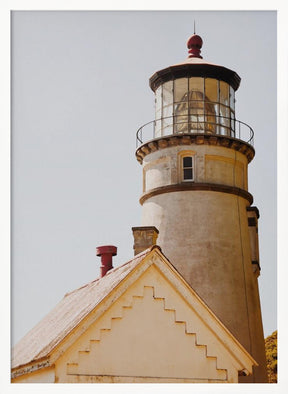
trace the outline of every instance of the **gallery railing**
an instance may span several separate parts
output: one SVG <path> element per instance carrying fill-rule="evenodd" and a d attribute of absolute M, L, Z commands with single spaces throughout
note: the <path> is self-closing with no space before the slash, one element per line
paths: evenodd
<path fill-rule="evenodd" d="M 234 119 L 222 116 L 212 115 L 173 115 L 175 116 L 166 117 L 148 122 L 139 128 L 136 133 L 136 148 L 148 141 L 157 138 L 170 136 L 177 134 L 205 134 L 226 136 L 242 140 L 253 146 L 254 142 L 254 133 L 252 128 L 244 122 Z"/>

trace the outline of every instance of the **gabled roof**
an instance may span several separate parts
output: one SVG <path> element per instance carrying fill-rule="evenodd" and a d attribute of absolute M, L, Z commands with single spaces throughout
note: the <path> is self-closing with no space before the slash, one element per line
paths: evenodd
<path fill-rule="evenodd" d="M 139 254 L 134 258 L 121 266 L 110 270 L 104 277 L 95 280 L 65 295 L 63 299 L 32 329 L 16 344 L 12 351 L 12 369 L 29 363 L 47 356 L 71 331 L 75 327 L 124 279 L 139 263 L 142 260 L 148 255 L 152 248 L 151 248 Z"/>
<path fill-rule="evenodd" d="M 212 336 L 220 342 L 231 355 L 239 370 L 244 370 L 252 373 L 252 365 L 258 364 L 214 314 L 204 302 L 189 285 L 171 263 L 166 258 L 158 246 L 153 246 L 135 257 L 127 263 L 108 271 L 106 275 L 78 289 L 67 294 L 52 311 L 29 332 L 13 349 L 12 368 L 14 375 L 23 374 L 36 369 L 52 365 L 79 336 L 83 333 L 115 302 L 149 270 L 151 266 L 155 267 L 161 274 L 192 308 L 194 312 L 209 329 Z"/>

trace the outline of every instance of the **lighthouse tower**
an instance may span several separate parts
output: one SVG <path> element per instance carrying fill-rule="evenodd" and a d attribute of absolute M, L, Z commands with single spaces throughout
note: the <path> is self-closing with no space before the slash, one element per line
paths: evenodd
<path fill-rule="evenodd" d="M 191 286 L 259 364 L 255 369 L 252 377 L 242 377 L 243 382 L 267 382 L 264 341 L 258 285 L 259 263 L 257 225 L 259 214 L 258 209 L 252 205 L 253 197 L 248 191 L 248 165 L 254 157 L 253 130 L 235 117 L 235 93 L 241 81 L 237 73 L 227 68 L 204 61 L 201 56 L 202 38 L 195 34 L 187 40 L 188 58 L 183 62 L 158 71 L 150 79 L 150 86 L 155 94 L 156 119 L 138 130 L 136 156 L 143 168 L 143 193 L 140 199 L 142 206 L 142 226 L 154 226 L 159 230 L 158 243 L 171 262 Z"/>

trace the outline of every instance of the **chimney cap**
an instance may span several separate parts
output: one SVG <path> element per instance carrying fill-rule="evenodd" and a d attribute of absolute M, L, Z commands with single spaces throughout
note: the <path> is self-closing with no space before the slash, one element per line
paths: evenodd
<path fill-rule="evenodd" d="M 140 226 L 136 227 L 132 227 L 132 231 L 134 232 L 135 231 L 148 231 L 146 230 L 150 231 L 148 230 L 156 231 L 157 234 L 159 234 L 159 230 L 154 226 Z"/>
<path fill-rule="evenodd" d="M 116 256 L 117 254 L 117 247 L 112 245 L 103 245 L 105 246 L 100 246 L 96 247 L 96 255 L 99 256 L 103 255 L 104 254 L 112 254 L 112 256 Z"/>

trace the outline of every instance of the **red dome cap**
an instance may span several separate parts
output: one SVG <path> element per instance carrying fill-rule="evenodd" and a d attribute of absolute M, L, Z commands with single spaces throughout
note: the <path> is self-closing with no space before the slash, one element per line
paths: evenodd
<path fill-rule="evenodd" d="M 201 37 L 198 35 L 194 34 L 188 39 L 187 44 L 187 45 L 189 56 L 188 56 L 189 58 L 194 57 L 202 58 L 202 56 L 200 54 L 203 42 Z"/>

